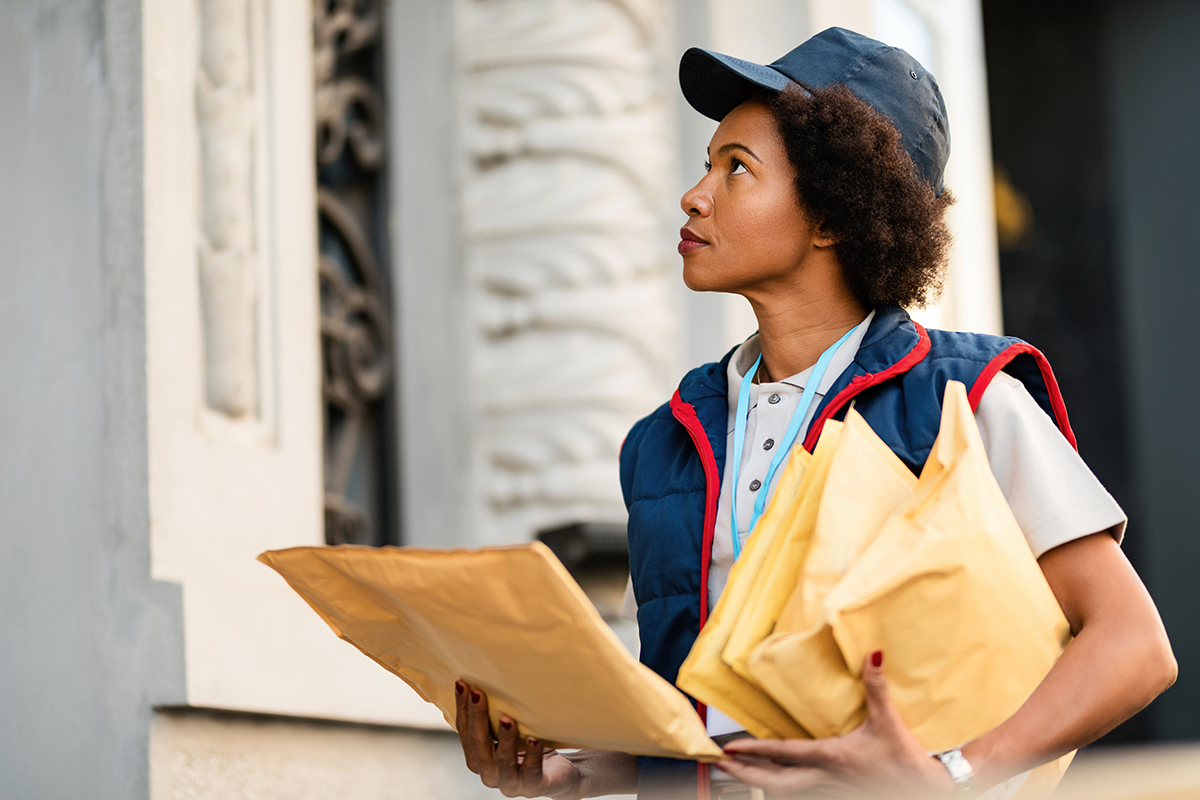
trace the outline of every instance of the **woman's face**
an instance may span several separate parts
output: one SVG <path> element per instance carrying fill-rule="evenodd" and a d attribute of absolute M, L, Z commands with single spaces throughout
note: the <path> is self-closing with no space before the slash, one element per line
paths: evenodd
<path fill-rule="evenodd" d="M 787 156 L 773 116 L 765 104 L 749 100 L 731 111 L 721 122 L 711 140 L 708 153 L 711 165 L 699 183 L 683 195 L 680 205 L 690 219 L 681 232 L 679 251 L 684 260 L 683 275 L 686 286 L 697 291 L 735 292 L 749 297 L 795 284 L 808 255 L 832 243 L 813 229 L 797 199 L 794 186 L 796 173 Z"/>

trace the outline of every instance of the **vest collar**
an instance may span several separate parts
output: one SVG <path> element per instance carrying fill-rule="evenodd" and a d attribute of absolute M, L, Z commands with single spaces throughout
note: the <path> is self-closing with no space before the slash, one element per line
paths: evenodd
<path fill-rule="evenodd" d="M 684 376 L 678 388 L 678 394 L 683 401 L 692 405 L 719 396 L 724 402 L 728 391 L 727 371 L 728 365 L 737 346 L 730 350 L 717 362 L 710 362 L 693 369 Z"/>
<path fill-rule="evenodd" d="M 931 347 L 930 339 L 924 328 L 910 318 L 905 310 L 897 306 L 880 307 L 854 360 L 833 385 L 820 404 L 804 442 L 805 450 L 813 451 L 825 423 L 844 407 L 858 394 L 866 389 L 909 371 L 926 357 Z"/>
<path fill-rule="evenodd" d="M 874 374 L 884 372 L 894 368 L 919 345 L 921 337 L 918 326 L 904 309 L 898 306 L 885 306 L 876 310 L 876 315 L 854 359 L 854 364 L 843 373 L 844 378 L 857 365 L 863 374 Z M 836 395 L 840 378 L 826 396 Z"/>

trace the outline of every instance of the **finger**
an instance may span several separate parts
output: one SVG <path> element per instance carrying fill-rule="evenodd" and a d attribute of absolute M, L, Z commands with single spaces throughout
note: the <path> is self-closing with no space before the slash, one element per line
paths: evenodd
<path fill-rule="evenodd" d="M 474 688 L 468 690 L 468 741 L 476 759 L 479 775 L 486 786 L 496 789 L 498 780 L 495 756 L 495 746 L 488 716 L 487 695 L 483 692 Z"/>
<path fill-rule="evenodd" d="M 543 763 L 545 751 L 544 745 L 539 738 L 531 737 L 526 740 L 525 756 L 521 766 L 522 780 L 522 786 L 531 790 L 540 790 L 543 782 Z"/>
<path fill-rule="evenodd" d="M 515 796 L 519 793 L 520 783 L 520 777 L 517 759 L 517 726 L 510 716 L 502 715 L 499 720 L 498 743 L 496 749 L 496 763 L 498 779 L 498 787 L 505 796 Z"/>
<path fill-rule="evenodd" d="M 468 726 L 467 685 L 461 680 L 455 681 L 456 707 L 455 726 L 459 736 L 467 766 L 473 772 L 478 772 L 474 755 L 467 736 Z"/>
<path fill-rule="evenodd" d="M 729 742 L 723 749 L 726 754 L 737 756 L 743 755 L 767 758 L 778 762 L 790 764 L 820 765 L 825 761 L 823 744 L 819 741 L 794 739 L 783 740 L 767 739 L 755 739 L 747 737 Z"/>
<path fill-rule="evenodd" d="M 883 664 L 883 650 L 877 650 L 864 657 L 862 674 L 865 689 L 868 718 L 878 720 L 892 720 L 895 715 L 895 710 L 891 700 Z"/>
<path fill-rule="evenodd" d="M 764 761 L 746 762 L 735 759 L 727 759 L 717 762 L 716 766 L 743 782 L 775 792 L 796 792 L 820 786 L 826 783 L 828 779 L 822 770 L 816 768 L 789 766 Z"/>

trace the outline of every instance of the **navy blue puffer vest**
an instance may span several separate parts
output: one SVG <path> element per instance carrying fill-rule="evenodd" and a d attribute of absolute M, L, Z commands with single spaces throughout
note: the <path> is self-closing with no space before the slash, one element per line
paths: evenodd
<path fill-rule="evenodd" d="M 718 499 L 726 455 L 727 428 L 727 367 L 732 351 L 718 363 L 706 364 L 687 373 L 671 401 L 637 423 L 627 437 L 621 453 L 621 484 L 629 514 L 628 531 L 631 571 L 638 608 L 642 662 L 672 683 L 708 614 L 706 590 Z M 973 410 L 993 377 L 1000 369 L 1020 380 L 1074 446 L 1065 407 L 1048 362 L 1037 349 L 1015 338 L 933 330 L 927 332 L 898 307 L 879 308 L 852 364 L 842 373 L 822 400 L 804 444 L 811 452 L 826 420 L 843 418 L 850 401 L 882 439 L 916 474 L 924 463 L 938 432 L 944 386 L 949 379 L 965 383 Z M 706 794 L 707 770 L 687 761 L 641 757 L 639 761 L 639 797 L 643 800 L 687 796 Z"/>

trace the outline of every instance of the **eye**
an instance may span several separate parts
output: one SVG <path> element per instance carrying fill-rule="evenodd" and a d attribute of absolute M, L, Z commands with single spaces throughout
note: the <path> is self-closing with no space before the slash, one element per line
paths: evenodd
<path fill-rule="evenodd" d="M 706 160 L 706 161 L 703 162 L 704 169 L 706 173 L 710 171 L 711 171 L 712 166 L 710 162 Z"/>
<path fill-rule="evenodd" d="M 737 159 L 731 159 L 731 168 L 729 174 L 734 175 L 744 173 L 747 171 L 745 164 Z"/>

